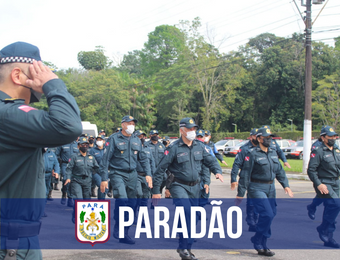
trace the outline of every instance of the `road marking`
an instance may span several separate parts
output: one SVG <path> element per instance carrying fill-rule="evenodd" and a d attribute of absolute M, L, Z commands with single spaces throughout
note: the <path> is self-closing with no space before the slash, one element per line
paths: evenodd
<path fill-rule="evenodd" d="M 292 192 L 295 194 L 310 193 L 315 193 L 315 191 L 304 191 L 300 192 Z"/>
<path fill-rule="evenodd" d="M 235 255 L 240 254 L 240 252 L 234 251 L 229 251 L 225 253 L 228 253 L 226 254 Z"/>

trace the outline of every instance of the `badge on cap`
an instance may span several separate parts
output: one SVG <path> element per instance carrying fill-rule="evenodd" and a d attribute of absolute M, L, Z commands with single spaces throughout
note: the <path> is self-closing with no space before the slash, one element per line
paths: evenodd
<path fill-rule="evenodd" d="M 330 128 L 329 130 L 330 132 L 334 132 L 333 128 Z"/>
<path fill-rule="evenodd" d="M 191 120 L 190 118 L 189 123 L 193 124 L 194 123 L 192 119 Z"/>
<path fill-rule="evenodd" d="M 133 117 L 131 116 L 129 116 L 129 119 L 133 119 Z"/>
<path fill-rule="evenodd" d="M 268 130 L 267 128 L 266 133 L 271 134 L 271 132 L 269 128 Z"/>

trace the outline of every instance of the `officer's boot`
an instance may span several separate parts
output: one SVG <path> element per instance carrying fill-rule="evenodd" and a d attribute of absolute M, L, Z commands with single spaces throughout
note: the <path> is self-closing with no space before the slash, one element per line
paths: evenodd
<path fill-rule="evenodd" d="M 74 205 L 73 199 L 72 198 L 68 198 L 67 206 L 69 207 L 73 207 Z"/>
<path fill-rule="evenodd" d="M 192 252 L 191 250 L 192 244 L 189 244 L 188 242 L 188 247 L 187 251 L 189 252 L 191 259 L 192 260 L 198 260 Z"/>
<path fill-rule="evenodd" d="M 48 194 L 48 198 L 47 199 L 51 201 L 53 201 L 52 194 L 52 190 L 50 190 Z"/>
<path fill-rule="evenodd" d="M 264 249 L 262 245 L 262 239 L 263 235 L 260 233 L 258 232 L 257 231 L 253 237 L 251 237 L 251 241 L 254 245 L 254 249 L 258 252 L 259 255 L 264 255 Z"/>
<path fill-rule="evenodd" d="M 329 241 L 328 227 L 328 223 L 325 221 L 323 221 L 320 226 L 317 227 L 317 230 L 319 234 L 319 238 L 325 243 L 328 243 Z"/>
<path fill-rule="evenodd" d="M 119 241 L 119 243 L 131 244 L 135 244 L 135 241 L 130 238 L 128 234 L 129 227 L 125 227 L 124 230 L 124 238 L 120 238 Z"/>
<path fill-rule="evenodd" d="M 64 205 L 66 204 L 66 199 L 67 193 L 65 192 L 62 193 L 61 204 Z"/>
<path fill-rule="evenodd" d="M 91 197 L 97 197 L 96 190 L 95 192 L 95 187 L 91 189 Z"/>
<path fill-rule="evenodd" d="M 55 183 L 54 186 L 54 190 L 58 190 L 56 191 L 60 190 L 58 188 L 58 183 Z"/>
<path fill-rule="evenodd" d="M 262 245 L 264 249 L 264 251 L 263 255 L 268 256 L 273 256 L 276 254 L 270 250 L 267 246 L 267 239 L 264 235 L 262 238 Z"/>
<path fill-rule="evenodd" d="M 336 248 L 340 248 L 340 245 L 335 241 L 333 237 L 333 233 L 329 233 L 328 236 L 328 242 L 324 242 L 324 246 L 329 247 Z"/>
<path fill-rule="evenodd" d="M 252 232 L 256 232 L 256 225 L 255 216 L 254 207 L 250 202 L 250 201 L 248 202 L 249 198 L 247 201 L 246 208 L 246 221 L 249 226 L 248 231 Z"/>
<path fill-rule="evenodd" d="M 107 195 L 107 196 L 111 198 L 113 194 L 112 193 L 112 187 L 110 187 L 108 192 Z"/>
<path fill-rule="evenodd" d="M 309 218 L 313 220 L 315 219 L 315 215 L 316 209 L 315 205 L 313 203 L 308 205 L 307 204 L 307 209 Z"/>

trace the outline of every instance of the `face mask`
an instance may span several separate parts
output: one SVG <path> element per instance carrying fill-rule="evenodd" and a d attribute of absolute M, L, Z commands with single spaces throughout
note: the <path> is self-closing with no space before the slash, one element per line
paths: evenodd
<path fill-rule="evenodd" d="M 95 143 L 94 142 L 94 140 L 90 139 L 89 142 L 91 144 Z"/>
<path fill-rule="evenodd" d="M 263 144 L 262 142 L 263 146 L 268 147 L 270 146 L 272 139 L 270 138 L 264 138 L 263 140 Z"/>
<path fill-rule="evenodd" d="M 80 147 L 79 150 L 84 153 L 86 153 L 88 149 L 88 147 Z"/>
<path fill-rule="evenodd" d="M 205 137 L 204 140 L 204 142 L 207 142 L 205 143 L 209 142 L 209 137 Z"/>
<path fill-rule="evenodd" d="M 200 140 L 198 141 L 204 142 L 204 139 L 202 138 L 197 138 L 197 140 Z"/>
<path fill-rule="evenodd" d="M 158 141 L 159 140 L 159 136 L 155 135 L 157 136 L 153 136 L 152 135 L 151 140 L 155 141 Z"/>
<path fill-rule="evenodd" d="M 252 139 L 254 140 L 251 140 L 253 144 L 257 146 L 259 143 L 257 139 Z"/>
<path fill-rule="evenodd" d="M 145 139 L 144 138 L 140 139 L 140 140 L 142 144 L 143 145 L 145 141 Z"/>
<path fill-rule="evenodd" d="M 102 147 L 103 145 L 103 141 L 96 141 L 97 146 Z"/>
<path fill-rule="evenodd" d="M 334 146 L 335 143 L 335 139 L 328 139 L 327 145 L 331 147 Z"/>
<path fill-rule="evenodd" d="M 162 142 L 165 147 L 168 143 L 167 142 L 167 141 L 164 141 Z"/>
<path fill-rule="evenodd" d="M 131 135 L 131 133 L 132 135 L 135 130 L 135 126 L 133 125 L 128 125 L 126 130 L 125 130 L 127 134 Z"/>
<path fill-rule="evenodd" d="M 32 103 L 39 102 L 42 95 L 42 93 L 39 93 L 35 91 L 31 88 L 23 85 L 20 86 L 30 89 L 31 93 L 30 102 L 28 103 Z"/>
<path fill-rule="evenodd" d="M 189 141 L 193 141 L 196 137 L 196 132 L 194 131 L 190 131 L 186 133 L 186 137 Z"/>

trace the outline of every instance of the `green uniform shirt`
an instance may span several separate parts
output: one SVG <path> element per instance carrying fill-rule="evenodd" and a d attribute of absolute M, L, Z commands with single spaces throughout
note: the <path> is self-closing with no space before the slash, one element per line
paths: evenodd
<path fill-rule="evenodd" d="M 66 179 L 71 179 L 71 177 L 76 176 L 80 177 L 85 176 L 87 176 L 92 177 L 92 173 L 93 175 L 99 167 L 98 163 L 97 162 L 93 156 L 88 154 L 88 153 L 84 156 L 80 153 L 76 154 L 73 154 L 69 161 L 69 162 L 66 168 Z"/>
<path fill-rule="evenodd" d="M 340 160 L 340 150 L 334 147 L 331 151 L 323 142 L 320 146 L 312 150 L 307 172 L 310 179 L 316 186 L 316 187 L 322 184 L 320 178 L 339 178 Z"/>

